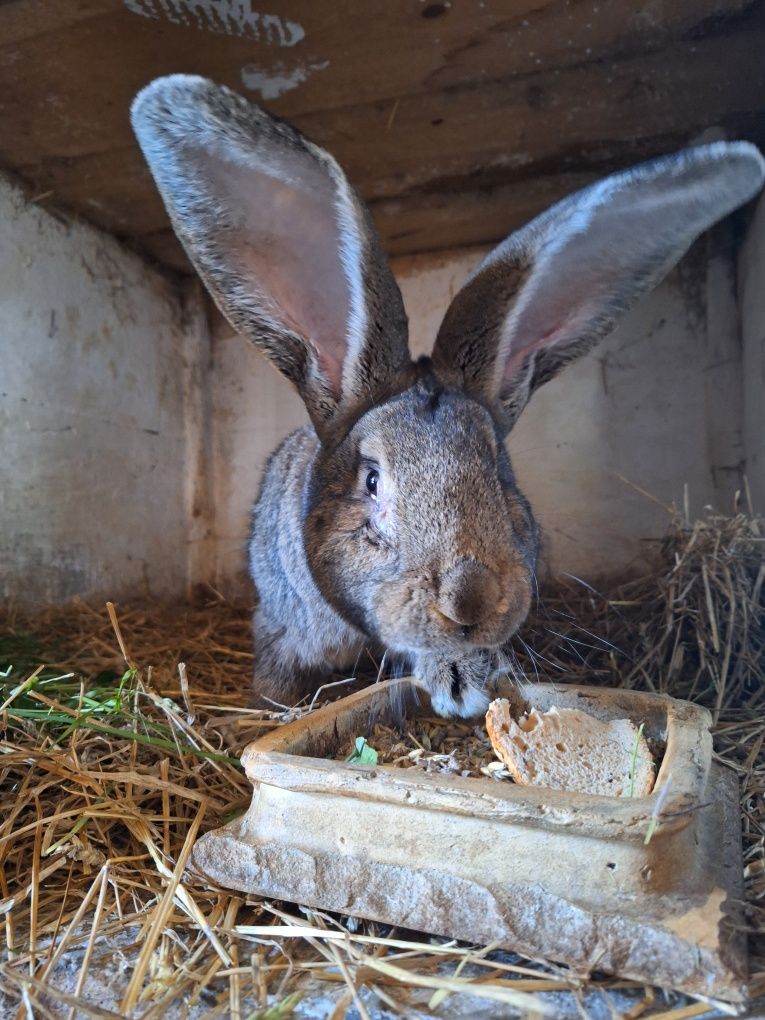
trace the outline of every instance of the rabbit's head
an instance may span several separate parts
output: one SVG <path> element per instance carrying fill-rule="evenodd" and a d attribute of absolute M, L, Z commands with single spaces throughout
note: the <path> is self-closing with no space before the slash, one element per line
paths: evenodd
<path fill-rule="evenodd" d="M 526 615 L 532 594 L 538 532 L 526 501 L 516 487 L 503 440 L 535 389 L 607 334 L 638 297 L 656 284 L 706 228 L 754 195 L 763 182 L 763 157 L 748 143 L 717 143 L 679 153 L 612 176 L 563 201 L 500 244 L 472 274 L 447 311 L 430 359 L 411 362 L 402 299 L 368 215 L 333 158 L 293 129 L 230 91 L 200 78 L 177 75 L 155 81 L 135 99 L 132 122 L 180 239 L 220 308 L 237 331 L 249 337 L 295 385 L 305 403 L 321 444 L 306 491 L 305 544 L 314 577 L 324 597 L 360 629 L 397 651 L 457 654 L 471 647 L 497 647 L 506 641 Z"/>
<path fill-rule="evenodd" d="M 531 597 L 537 548 L 536 528 L 527 504 L 515 485 L 501 430 L 490 408 L 456 388 L 447 388 L 426 360 L 411 367 L 411 383 L 402 391 L 367 410 L 334 440 L 322 444 L 306 525 L 308 557 L 320 588 L 342 614 L 388 647 L 401 652 L 426 651 L 457 655 L 469 647 L 493 647 L 506 641 L 526 615 Z"/>

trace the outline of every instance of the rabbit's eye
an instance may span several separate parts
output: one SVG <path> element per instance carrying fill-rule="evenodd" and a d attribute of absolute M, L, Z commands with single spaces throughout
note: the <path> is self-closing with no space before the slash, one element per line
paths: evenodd
<path fill-rule="evenodd" d="M 367 491 L 373 500 L 377 500 L 379 474 L 378 471 L 373 469 L 368 472 L 366 479 L 366 485 Z"/>

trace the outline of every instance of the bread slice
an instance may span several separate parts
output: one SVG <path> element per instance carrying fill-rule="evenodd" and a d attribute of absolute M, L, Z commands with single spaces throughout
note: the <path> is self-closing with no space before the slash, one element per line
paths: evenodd
<path fill-rule="evenodd" d="M 636 743 L 633 796 L 644 796 L 651 792 L 655 779 L 655 763 L 645 740 L 629 719 L 603 721 L 577 709 L 553 707 L 543 714 L 533 709 L 516 721 L 511 715 L 509 701 L 499 698 L 490 704 L 486 717 L 486 727 L 495 752 L 517 783 L 578 792 L 620 797 L 630 797 L 630 776 Z"/>

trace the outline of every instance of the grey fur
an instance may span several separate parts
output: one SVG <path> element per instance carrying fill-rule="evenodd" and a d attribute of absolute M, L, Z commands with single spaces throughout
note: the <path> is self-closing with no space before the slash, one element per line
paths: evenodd
<path fill-rule="evenodd" d="M 173 76 L 151 84 L 134 103 L 133 123 L 179 236 L 225 315 L 263 350 L 300 391 L 314 423 L 288 436 L 269 462 L 254 510 L 249 566 L 260 598 L 254 617 L 256 693 L 280 704 L 292 703 L 316 688 L 333 670 L 350 670 L 366 645 L 410 663 L 440 714 L 477 714 L 488 702 L 484 688 L 531 604 L 539 532 L 527 502 L 517 489 L 503 439 L 535 388 L 604 336 L 639 295 L 658 282 L 702 230 L 753 195 L 763 182 L 763 161 L 755 149 L 743 143 L 708 145 L 616 175 L 562 202 L 495 249 L 452 302 L 437 339 L 432 361 L 409 362 L 403 304 L 372 225 L 334 160 L 294 130 L 225 89 L 189 76 Z M 318 276 L 338 299 L 341 316 L 313 285 L 311 256 L 321 253 Z M 309 288 L 305 300 L 279 273 L 293 274 Z M 307 230 L 305 250 L 296 241 L 296 228 Z M 296 227 L 289 210 L 295 206 L 304 218 Z"/>
<path fill-rule="evenodd" d="M 453 301 L 442 323 L 433 351 L 434 367 L 477 398 L 492 403 L 506 430 L 510 429 L 535 390 L 608 334 L 631 306 L 666 275 L 703 231 L 755 195 L 762 186 L 765 164 L 757 148 L 746 142 L 719 142 L 666 156 L 613 175 L 562 200 L 495 248 L 474 272 Z M 562 308 L 557 294 L 571 290 Z M 541 347 L 534 340 L 544 337 Z"/>
<path fill-rule="evenodd" d="M 257 657 L 258 694 L 281 704 L 293 704 L 312 687 L 320 685 L 324 664 L 328 658 L 339 668 L 351 666 L 362 650 L 365 639 L 363 634 L 344 620 L 322 597 L 309 568 L 302 536 L 309 485 L 319 446 L 314 428 L 307 426 L 290 434 L 270 459 L 264 474 L 260 494 L 253 511 L 249 557 L 251 573 L 256 580 L 259 602 L 254 615 Z"/>
<path fill-rule="evenodd" d="M 350 406 L 370 405 L 404 385 L 409 359 L 406 318 L 400 292 L 382 252 L 382 246 L 362 203 L 357 199 L 336 162 L 289 125 L 273 117 L 230 90 L 195 76 L 174 75 L 154 81 L 137 95 L 131 110 L 133 127 L 181 242 L 219 307 L 237 331 L 250 338 L 298 389 L 319 432 L 341 424 Z M 266 264 L 279 254 L 279 239 L 271 231 L 281 224 L 268 207 L 242 208 L 248 184 L 255 197 L 278 189 L 324 210 L 339 232 L 345 222 L 358 247 L 358 253 L 338 250 L 337 237 L 325 257 L 350 270 L 358 269 L 365 322 L 352 337 L 354 323 L 348 322 L 349 340 L 357 346 L 357 355 L 345 367 L 342 382 L 332 378 L 331 361 L 308 333 L 283 316 L 278 299 L 249 272 L 245 261 L 248 255 Z M 301 208 L 283 227 L 298 237 Z M 239 196 L 233 186 L 240 178 L 244 194 Z"/>

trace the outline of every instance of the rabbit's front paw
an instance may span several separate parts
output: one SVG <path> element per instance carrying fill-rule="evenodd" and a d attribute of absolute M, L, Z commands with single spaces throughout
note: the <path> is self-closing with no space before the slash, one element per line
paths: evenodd
<path fill-rule="evenodd" d="M 485 688 L 494 667 L 489 654 L 480 651 L 458 659 L 451 659 L 425 655 L 417 656 L 414 667 L 415 675 L 429 691 L 433 709 L 439 716 L 468 718 L 484 714 L 490 700 Z"/>

